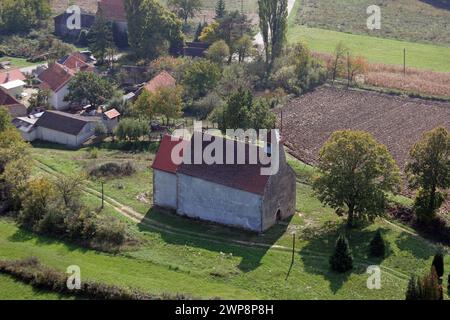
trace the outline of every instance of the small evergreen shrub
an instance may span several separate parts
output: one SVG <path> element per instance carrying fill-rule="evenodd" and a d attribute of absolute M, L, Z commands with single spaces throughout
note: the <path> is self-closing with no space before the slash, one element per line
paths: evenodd
<path fill-rule="evenodd" d="M 370 243 L 369 252 L 370 256 L 377 257 L 383 257 L 385 256 L 386 246 L 385 242 L 382 236 L 380 229 L 378 229 L 374 237 L 371 241 Z"/>
<path fill-rule="evenodd" d="M 444 256 L 443 251 L 441 248 L 435 255 L 433 259 L 432 265 L 432 269 L 434 267 L 436 271 L 438 278 L 442 278 L 444 274 Z"/>
<path fill-rule="evenodd" d="M 415 276 L 411 277 L 407 287 L 406 296 L 406 300 L 443 300 L 443 288 L 439 283 L 439 279 L 437 275 L 436 271 L 433 266 L 431 272 L 427 274 L 423 277 L 416 278 Z"/>
<path fill-rule="evenodd" d="M 404 300 L 420 300 L 421 296 L 421 292 L 420 291 L 421 287 L 420 285 L 420 281 L 417 277 L 413 275 L 410 279 L 408 283 L 408 285 L 406 293 L 406 299 Z"/>
<path fill-rule="evenodd" d="M 351 270 L 353 267 L 353 258 L 349 246 L 347 238 L 343 235 L 340 235 L 336 243 L 335 251 L 331 257 L 329 262 L 331 267 L 334 271 L 342 273 Z"/>

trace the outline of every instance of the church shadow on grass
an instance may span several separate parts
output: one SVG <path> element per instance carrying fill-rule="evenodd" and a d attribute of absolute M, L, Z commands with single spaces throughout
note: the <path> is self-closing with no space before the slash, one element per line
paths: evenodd
<path fill-rule="evenodd" d="M 150 227 L 142 223 L 138 225 L 139 230 L 144 232 L 149 230 L 153 233 L 158 233 L 166 243 L 176 245 L 186 245 L 220 253 L 231 254 L 236 257 L 242 257 L 241 261 L 237 268 L 243 272 L 249 272 L 259 267 L 262 259 L 273 244 L 277 242 L 279 238 L 285 234 L 290 222 L 291 218 L 285 220 L 280 223 L 275 225 L 264 233 L 260 234 L 209 222 L 183 217 L 171 212 L 158 208 L 153 208 L 146 214 L 145 218 L 159 225 L 164 225 L 161 228 L 157 227 Z M 250 242 L 261 244 L 263 245 L 245 245 Z"/>
<path fill-rule="evenodd" d="M 305 272 L 316 275 L 322 276 L 329 284 L 330 290 L 335 294 L 339 291 L 352 274 L 365 274 L 369 265 L 378 265 L 391 254 L 391 250 L 387 242 L 386 253 L 383 258 L 375 258 L 369 256 L 369 244 L 377 231 L 367 230 L 364 225 L 351 229 L 346 228 L 345 223 L 329 222 L 317 228 L 312 227 L 302 230 L 300 237 L 300 241 L 307 241 L 307 244 L 299 251 L 300 259 L 302 260 Z M 345 273 L 339 273 L 332 270 L 329 263 L 329 257 L 333 254 L 337 238 L 341 234 L 345 234 L 349 242 L 350 247 L 354 260 L 353 269 Z M 382 235 L 386 233 L 388 229 L 381 228 Z"/>

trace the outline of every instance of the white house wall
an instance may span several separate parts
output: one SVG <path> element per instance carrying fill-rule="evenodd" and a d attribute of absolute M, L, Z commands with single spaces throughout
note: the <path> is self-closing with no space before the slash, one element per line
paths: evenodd
<path fill-rule="evenodd" d="M 193 218 L 210 221 L 237 227 L 258 232 L 261 231 L 262 201 L 262 197 L 259 195 L 231 188 L 182 174 L 178 174 L 178 213 Z"/>
<path fill-rule="evenodd" d="M 162 171 L 158 170 L 154 170 L 154 204 L 158 206 L 167 208 L 176 209 L 177 207 L 177 178 L 176 174 L 169 173 Z"/>
<path fill-rule="evenodd" d="M 68 108 L 69 103 L 65 101 L 64 100 L 65 96 L 69 93 L 68 86 L 69 85 L 65 85 L 65 86 L 58 91 L 59 92 L 53 92 L 52 90 L 50 100 L 53 107 L 57 110 L 67 110 Z"/>

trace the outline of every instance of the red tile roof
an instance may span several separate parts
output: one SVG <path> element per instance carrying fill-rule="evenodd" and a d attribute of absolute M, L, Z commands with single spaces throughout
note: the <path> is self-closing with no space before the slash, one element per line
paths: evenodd
<path fill-rule="evenodd" d="M 13 70 L 9 70 L 0 72 L 0 84 L 3 84 L 11 81 L 20 80 L 24 81 L 26 78 L 24 74 L 18 69 L 11 69 Z"/>
<path fill-rule="evenodd" d="M 163 171 L 175 174 L 179 166 L 173 162 L 171 157 L 172 151 L 174 147 L 181 143 L 187 143 L 189 142 L 181 139 L 175 139 L 175 137 L 173 142 L 171 137 L 173 136 L 165 135 L 162 140 L 154 161 L 152 167 L 154 169 Z M 182 152 L 179 156 L 183 156 Z"/>
<path fill-rule="evenodd" d="M 13 97 L 7 93 L 4 89 L 0 88 L 0 106 L 5 107 L 6 109 L 13 118 L 21 116 L 26 116 L 27 114 L 27 110 L 25 106 L 18 101 Z"/>
<path fill-rule="evenodd" d="M 46 88 L 50 89 L 55 92 L 57 92 L 63 87 L 72 79 L 75 74 L 74 71 L 58 63 L 52 64 L 37 77 L 42 81 L 42 86 Z"/>
<path fill-rule="evenodd" d="M 99 14 L 103 15 L 106 19 L 113 21 L 125 22 L 127 21 L 127 17 L 125 9 L 124 1 L 122 0 L 100 0 L 98 4 L 98 9 L 97 13 L 99 16 Z"/>
<path fill-rule="evenodd" d="M 163 71 L 145 84 L 144 88 L 148 90 L 151 93 L 155 93 L 158 89 L 168 87 L 175 87 L 176 85 L 176 79 L 171 76 L 168 72 L 164 71 Z"/>
<path fill-rule="evenodd" d="M 121 114 L 115 109 L 111 109 L 111 110 L 104 112 L 104 115 L 109 119 L 113 119 L 119 117 Z"/>
<path fill-rule="evenodd" d="M 93 71 L 94 68 L 86 63 L 84 60 L 85 60 L 85 58 L 80 57 L 84 55 L 74 53 L 66 57 L 66 58 L 61 64 L 66 67 L 71 69 L 76 72 L 78 71 L 82 71 L 84 72 L 89 71 Z"/>
<path fill-rule="evenodd" d="M 249 164 L 250 154 L 250 145 L 246 143 L 211 136 L 211 141 L 203 141 L 202 146 L 202 154 L 206 147 L 217 139 L 221 139 L 224 148 L 223 161 L 224 164 L 215 164 L 209 165 L 205 163 L 199 164 L 194 164 L 193 157 L 190 164 L 182 164 L 178 166 L 174 164 L 171 159 L 171 154 L 173 149 L 180 141 L 172 142 L 170 136 L 165 136 L 157 153 L 153 167 L 154 169 L 161 170 L 172 173 L 178 173 L 190 176 L 232 188 L 241 190 L 259 195 L 263 195 L 270 176 L 261 174 L 261 169 L 266 166 L 259 163 L 255 164 Z M 234 163 L 237 163 L 237 150 L 242 147 L 245 149 L 245 164 L 226 164 L 226 151 L 234 148 Z M 192 157 L 194 154 L 193 143 L 186 141 L 191 150 Z M 254 146 L 257 153 L 256 157 L 259 159 L 259 147 Z"/>

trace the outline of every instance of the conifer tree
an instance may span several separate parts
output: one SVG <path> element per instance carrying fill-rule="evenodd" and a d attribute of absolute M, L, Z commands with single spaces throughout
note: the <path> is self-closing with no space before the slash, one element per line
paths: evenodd
<path fill-rule="evenodd" d="M 336 243 L 335 251 L 330 258 L 330 263 L 332 270 L 342 273 L 351 270 L 353 267 L 353 259 L 347 238 L 343 235 L 340 235 Z"/>
<path fill-rule="evenodd" d="M 406 300 L 420 300 L 420 285 L 418 280 L 416 276 L 412 275 L 408 283 L 408 285 L 406 293 Z"/>
<path fill-rule="evenodd" d="M 385 242 L 382 236 L 380 229 L 378 229 L 374 237 L 370 243 L 370 255 L 374 257 L 384 257 L 386 247 Z"/>
<path fill-rule="evenodd" d="M 432 263 L 432 267 L 434 267 L 436 271 L 438 278 L 442 278 L 444 274 L 444 255 L 442 251 L 442 249 L 440 249 L 435 255 Z"/>
<path fill-rule="evenodd" d="M 217 5 L 216 3 L 215 14 L 215 19 L 219 19 L 223 18 L 226 12 L 226 8 L 225 1 L 223 0 L 218 0 Z"/>

